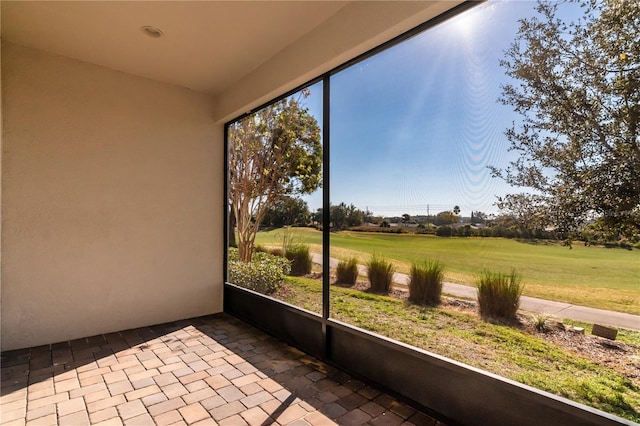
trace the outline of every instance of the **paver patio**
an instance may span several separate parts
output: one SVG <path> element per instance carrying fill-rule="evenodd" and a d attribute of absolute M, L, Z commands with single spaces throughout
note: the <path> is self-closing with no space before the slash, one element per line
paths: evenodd
<path fill-rule="evenodd" d="M 434 419 L 336 369 L 285 344 L 226 314 L 219 314 L 32 348 L 2 353 L 2 372 L 0 388 L 0 425 L 217 425 L 395 425 L 443 425 Z"/>

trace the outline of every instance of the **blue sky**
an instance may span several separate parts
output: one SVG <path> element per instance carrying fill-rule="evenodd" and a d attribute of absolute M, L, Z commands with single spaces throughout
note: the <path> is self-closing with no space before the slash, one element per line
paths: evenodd
<path fill-rule="evenodd" d="M 491 178 L 488 165 L 505 166 L 514 154 L 507 152 L 508 144 L 503 132 L 518 118 L 509 107 L 499 103 L 500 85 L 508 80 L 498 62 L 515 37 L 518 27 L 518 19 L 532 14 L 535 6 L 533 1 L 487 2 L 419 35 L 334 75 L 331 80 L 331 200 L 333 204 L 342 202 L 373 211 L 377 215 L 427 214 L 427 204 L 431 214 L 461 206 L 463 216 L 474 210 L 495 213 L 496 195 L 504 195 L 510 188 L 500 180 Z M 306 101 L 310 111 L 321 121 L 321 83 L 311 87 L 312 94 Z M 322 196 L 320 192 L 304 198 L 313 211 L 322 205 Z"/>

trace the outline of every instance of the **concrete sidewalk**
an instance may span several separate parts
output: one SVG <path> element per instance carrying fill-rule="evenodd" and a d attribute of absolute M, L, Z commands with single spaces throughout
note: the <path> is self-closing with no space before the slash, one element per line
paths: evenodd
<path fill-rule="evenodd" d="M 551 315 L 563 319 L 569 319 L 591 323 L 623 328 L 640 331 L 640 316 L 574 305 L 568 303 L 545 300 L 522 295 L 520 308 L 527 311 Z M 475 287 L 446 282 L 443 285 L 443 293 L 462 298 L 475 300 L 478 296 Z M 408 289 L 409 275 L 401 273 L 394 273 L 394 282 L 399 289 Z M 322 256 L 318 254 L 312 254 L 313 263 L 322 264 Z M 330 258 L 330 265 L 333 270 L 337 267 L 338 259 Z M 359 265 L 359 274 L 366 275 L 368 269 L 363 265 Z"/>

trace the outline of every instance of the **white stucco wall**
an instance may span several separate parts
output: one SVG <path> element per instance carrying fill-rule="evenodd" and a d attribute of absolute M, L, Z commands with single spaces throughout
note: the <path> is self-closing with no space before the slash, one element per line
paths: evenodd
<path fill-rule="evenodd" d="M 2 203 L 1 350 L 32 346 L 222 311 L 223 167 L 223 128 L 212 120 L 213 105 L 209 96 L 82 62 L 2 42 L 2 116 L 3 120 Z"/>

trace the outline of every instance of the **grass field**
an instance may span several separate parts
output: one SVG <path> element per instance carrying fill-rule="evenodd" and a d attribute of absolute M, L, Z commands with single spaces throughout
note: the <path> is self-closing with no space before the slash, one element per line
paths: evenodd
<path fill-rule="evenodd" d="M 409 272 L 412 262 L 430 258 L 439 260 L 446 266 L 445 281 L 472 285 L 477 274 L 484 268 L 509 272 L 513 267 L 522 275 L 525 286 L 524 295 L 565 302 L 574 304 L 635 314 L 640 314 L 640 251 L 597 247 L 587 247 L 575 243 L 572 250 L 565 246 L 548 242 L 532 243 L 500 238 L 444 238 L 427 235 L 370 233 L 344 231 L 331 234 L 331 256 L 342 259 L 355 255 L 363 265 L 374 253 L 392 261 L 399 272 Z M 284 235 L 296 242 L 308 244 L 313 252 L 321 253 L 322 233 L 313 229 L 301 228 L 292 228 L 286 231 L 280 230 L 259 233 L 255 243 L 269 246 L 280 245 Z"/>
<path fill-rule="evenodd" d="M 631 362 L 627 359 L 618 362 L 602 363 L 588 356 L 587 351 L 578 349 L 571 345 L 565 347 L 530 329 L 491 324 L 481 320 L 475 312 L 463 312 L 442 308 L 431 308 L 410 304 L 401 300 L 350 289 L 332 286 L 331 299 L 332 317 L 345 322 L 403 342 L 465 363 L 608 412 L 636 422 L 640 421 L 640 380 L 624 366 Z M 286 281 L 285 301 L 316 312 L 320 309 L 322 301 L 322 283 L 318 280 L 288 277 Z M 629 357 L 637 356 L 640 342 L 640 332 L 625 331 L 620 337 L 620 341 L 630 345 L 627 349 Z M 589 336 L 572 335 L 576 341 L 589 340 Z M 610 349 L 612 359 L 621 356 L 615 350 Z"/>

